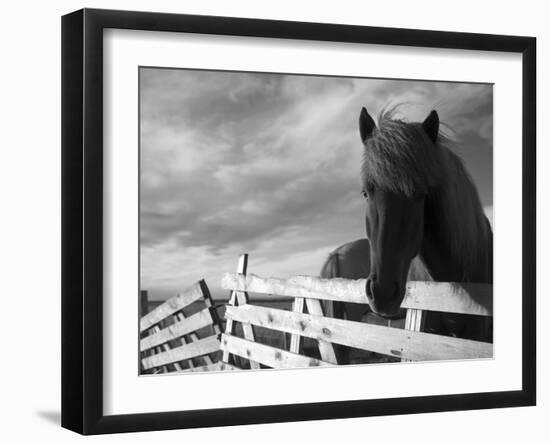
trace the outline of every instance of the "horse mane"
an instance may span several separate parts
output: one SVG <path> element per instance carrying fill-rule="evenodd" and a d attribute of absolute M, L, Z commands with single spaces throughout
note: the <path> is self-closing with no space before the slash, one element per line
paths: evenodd
<path fill-rule="evenodd" d="M 389 109 L 383 109 L 378 118 L 378 125 L 374 130 L 372 136 L 366 139 L 361 172 L 364 183 L 378 188 L 412 197 L 417 194 L 424 195 L 437 186 L 445 176 L 440 168 L 442 154 L 440 149 L 436 149 L 423 129 L 421 123 L 410 123 L 402 119 L 397 119 L 398 105 Z M 445 134 L 441 133 L 438 139 L 438 145 L 448 146 L 451 141 Z"/>
<path fill-rule="evenodd" d="M 429 195 L 427 201 L 433 211 L 441 232 L 448 233 L 444 238 L 447 243 L 447 249 L 454 263 L 463 271 L 457 280 L 465 282 L 480 282 L 476 275 L 485 274 L 492 282 L 492 230 L 483 210 L 477 189 L 459 156 L 446 147 L 446 161 L 444 165 L 445 177 L 439 188 Z"/>
<path fill-rule="evenodd" d="M 364 185 L 369 185 L 409 197 L 426 196 L 426 204 L 430 205 L 433 214 L 440 231 L 447 234 L 443 240 L 447 242 L 445 249 L 455 264 L 461 269 L 461 281 L 471 281 L 473 275 L 488 264 L 487 254 L 493 254 L 479 245 L 486 245 L 492 232 L 485 216 L 477 190 L 460 157 L 452 150 L 456 142 L 440 129 L 435 145 L 428 137 L 420 123 L 411 123 L 396 117 L 399 105 L 389 109 L 383 109 L 378 118 L 378 125 L 370 138 L 366 139 L 361 172 Z"/>

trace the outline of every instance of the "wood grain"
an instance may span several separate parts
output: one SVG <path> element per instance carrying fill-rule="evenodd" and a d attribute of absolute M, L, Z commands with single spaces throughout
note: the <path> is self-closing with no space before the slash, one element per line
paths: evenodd
<path fill-rule="evenodd" d="M 322 360 L 327 361 L 331 363 L 337 363 L 336 353 L 333 346 L 331 342 L 324 339 L 318 339 L 318 345 L 320 354 Z M 320 301 L 316 299 L 306 299 L 306 303 L 309 314 L 316 316 L 324 316 L 323 308 Z"/>
<path fill-rule="evenodd" d="M 227 307 L 226 316 L 237 321 L 246 322 L 259 326 L 321 340 L 388 355 L 416 361 L 435 360 L 447 360 L 477 358 L 491 358 L 493 354 L 493 344 L 405 330 L 389 327 L 338 319 L 302 314 L 270 308 L 248 305 L 237 307 Z"/>
<path fill-rule="evenodd" d="M 263 278 L 250 274 L 246 276 L 228 273 L 222 275 L 222 288 L 228 289 L 283 296 L 368 304 L 365 292 L 366 279 L 351 280 L 338 278 L 334 279 L 324 279 L 316 277 L 303 276 L 293 277 L 289 279 L 269 278 Z M 430 282 L 408 282 L 405 296 L 401 308 L 407 308 L 486 316 L 492 316 L 493 305 L 492 300 L 492 284 L 473 284 Z"/>
<path fill-rule="evenodd" d="M 293 353 L 237 337 L 223 334 L 221 341 L 221 348 L 231 353 L 256 362 L 272 368 L 284 369 L 299 368 L 321 366 L 334 366 L 333 364 L 316 359 Z M 243 307 L 250 307 L 250 305 L 246 305 Z"/>
<path fill-rule="evenodd" d="M 198 366 L 193 368 L 185 369 L 178 372 L 207 372 L 226 371 L 241 370 L 237 367 L 223 362 L 219 362 L 215 363 L 202 366 Z"/>
<path fill-rule="evenodd" d="M 291 334 L 290 341 L 289 351 L 293 353 L 300 353 L 301 343 L 301 334 Z M 301 297 L 296 297 L 293 302 L 292 311 L 296 313 L 304 313 L 305 300 Z"/>
<path fill-rule="evenodd" d="M 210 336 L 192 343 L 183 345 L 165 352 L 147 357 L 141 360 L 145 369 L 149 369 L 201 356 L 207 354 L 213 353 L 218 351 L 220 347 L 220 343 L 217 336 Z"/>
<path fill-rule="evenodd" d="M 206 308 L 193 315 L 176 322 L 172 325 L 144 338 L 140 342 L 140 349 L 143 351 L 191 333 L 201 328 L 214 324 L 209 310 L 210 309 Z"/>
<path fill-rule="evenodd" d="M 202 280 L 193 285 L 185 291 L 176 295 L 160 305 L 157 308 L 150 312 L 140 319 L 140 329 L 142 332 L 158 323 L 167 317 L 188 306 L 192 303 L 203 298 L 202 286 L 206 283 Z"/>

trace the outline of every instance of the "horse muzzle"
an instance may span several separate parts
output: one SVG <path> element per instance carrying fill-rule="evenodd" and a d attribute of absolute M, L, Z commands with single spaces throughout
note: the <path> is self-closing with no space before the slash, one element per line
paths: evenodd
<path fill-rule="evenodd" d="M 366 295 L 370 306 L 374 313 L 386 319 L 392 319 L 399 318 L 401 313 L 400 307 L 404 296 L 404 292 L 396 282 L 390 282 L 383 284 L 370 276 L 366 283 Z"/>

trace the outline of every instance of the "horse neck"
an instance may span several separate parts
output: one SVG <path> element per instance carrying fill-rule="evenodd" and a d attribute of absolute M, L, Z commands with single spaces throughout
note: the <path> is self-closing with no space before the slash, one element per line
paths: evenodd
<path fill-rule="evenodd" d="M 420 255 L 433 279 L 437 281 L 476 282 L 480 283 L 492 281 L 492 231 L 483 211 L 477 191 L 459 159 L 449 151 L 449 164 L 445 182 L 435 191 L 430 195 L 426 197 L 424 238 Z"/>

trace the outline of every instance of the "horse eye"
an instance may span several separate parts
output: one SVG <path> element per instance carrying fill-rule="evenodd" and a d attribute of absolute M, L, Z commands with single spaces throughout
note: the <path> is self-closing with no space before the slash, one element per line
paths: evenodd
<path fill-rule="evenodd" d="M 367 191 L 363 190 L 362 189 L 361 193 L 363 197 L 363 198 L 368 200 L 369 196 L 368 198 L 368 194 Z"/>

